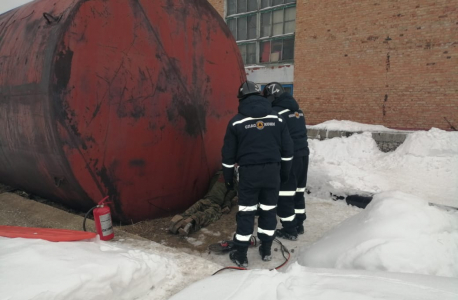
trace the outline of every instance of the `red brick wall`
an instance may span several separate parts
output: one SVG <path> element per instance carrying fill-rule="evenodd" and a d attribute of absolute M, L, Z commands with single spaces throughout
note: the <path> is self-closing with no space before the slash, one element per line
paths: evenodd
<path fill-rule="evenodd" d="M 451 128 L 444 117 L 458 130 L 458 0 L 298 0 L 297 5 L 295 50 L 294 95 L 305 112 L 308 124 L 315 124 L 334 119 L 384 125 L 391 128 L 408 129 Z M 225 0 L 209 0 L 223 18 Z"/>
<path fill-rule="evenodd" d="M 458 129 L 458 0 L 452 0 L 309 0 L 297 0 L 294 91 L 296 98 L 305 112 L 309 124 L 316 124 L 331 119 L 348 120 L 371 124 L 380 124 L 392 128 L 415 129 L 428 129 L 432 127 L 450 129 L 447 119 Z"/>
<path fill-rule="evenodd" d="M 218 12 L 221 16 L 222 18 L 226 17 L 224 15 L 224 10 L 225 0 L 208 0 L 208 1 Z"/>

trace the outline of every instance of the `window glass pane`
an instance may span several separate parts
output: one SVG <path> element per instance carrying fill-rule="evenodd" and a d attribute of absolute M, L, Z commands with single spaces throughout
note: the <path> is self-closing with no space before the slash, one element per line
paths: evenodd
<path fill-rule="evenodd" d="M 285 11 L 285 21 L 290 21 L 295 20 L 296 12 L 296 7 L 289 7 L 291 8 L 286 8 Z"/>
<path fill-rule="evenodd" d="M 282 54 L 281 56 L 283 40 L 277 40 L 275 41 L 271 41 L 271 48 L 270 61 L 273 62 L 279 61 L 282 60 Z"/>
<path fill-rule="evenodd" d="M 283 34 L 283 18 L 284 10 L 278 10 L 273 12 L 273 36 Z"/>
<path fill-rule="evenodd" d="M 271 63 L 294 60 L 294 37 L 296 18 L 296 9 L 295 4 L 298 0 L 226 0 L 227 16 L 226 21 L 228 26 L 238 43 L 242 43 L 242 45 L 238 45 L 243 61 L 245 65 L 261 63 Z M 287 7 L 287 3 L 293 3 L 292 7 Z M 241 14 L 230 18 L 235 14 Z"/>
<path fill-rule="evenodd" d="M 248 39 L 255 39 L 256 37 L 257 19 L 257 15 L 247 16 L 248 28 Z"/>
<path fill-rule="evenodd" d="M 284 91 L 290 93 L 288 94 L 292 94 L 291 91 L 292 93 L 292 88 L 290 87 L 285 87 L 283 84 Z"/>
<path fill-rule="evenodd" d="M 236 0 L 227 0 L 227 14 L 228 16 L 236 13 Z"/>
<path fill-rule="evenodd" d="M 247 38 L 247 18 L 245 17 L 241 18 L 237 18 L 237 41 L 242 40 L 246 40 Z"/>
<path fill-rule="evenodd" d="M 234 37 L 236 40 L 236 19 L 232 19 L 227 21 L 228 26 Z"/>
<path fill-rule="evenodd" d="M 245 46 L 247 46 L 247 57 L 246 64 L 255 64 L 256 62 L 256 43 L 251 43 Z"/>
<path fill-rule="evenodd" d="M 243 60 L 244 64 L 246 64 L 246 45 L 238 45 L 241 55 L 241 56 Z"/>
<path fill-rule="evenodd" d="M 270 36 L 271 34 L 271 12 L 267 13 L 265 13 L 261 14 L 261 37 L 263 37 Z"/>
<path fill-rule="evenodd" d="M 283 17 L 284 11 L 282 10 L 277 10 L 273 12 L 273 22 L 275 23 L 279 23 L 283 22 Z"/>
<path fill-rule="evenodd" d="M 294 33 L 295 29 L 295 21 L 288 21 L 290 22 L 285 22 L 285 33 L 284 31 L 285 35 L 287 33 Z"/>
<path fill-rule="evenodd" d="M 296 8 L 294 7 L 289 8 L 285 9 L 285 28 L 284 33 L 293 33 L 295 30 L 295 22 Z"/>
<path fill-rule="evenodd" d="M 270 41 L 265 41 L 267 42 L 261 42 L 260 45 L 260 62 L 262 62 L 266 63 L 270 61 Z"/>
<path fill-rule="evenodd" d="M 242 13 L 247 11 L 247 0 L 237 0 L 237 13 Z"/>
<path fill-rule="evenodd" d="M 248 0 L 248 11 L 251 12 L 249 11 L 254 11 L 258 9 L 257 2 L 257 0 Z"/>
<path fill-rule="evenodd" d="M 283 40 L 283 60 L 290 60 L 294 59 L 294 39 L 287 39 Z"/>

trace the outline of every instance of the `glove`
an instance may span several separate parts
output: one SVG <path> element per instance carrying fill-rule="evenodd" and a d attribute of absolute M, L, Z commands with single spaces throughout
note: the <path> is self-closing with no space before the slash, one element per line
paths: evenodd
<path fill-rule="evenodd" d="M 232 182 L 225 182 L 226 189 L 229 191 L 229 190 L 233 190 L 234 188 L 234 183 Z"/>

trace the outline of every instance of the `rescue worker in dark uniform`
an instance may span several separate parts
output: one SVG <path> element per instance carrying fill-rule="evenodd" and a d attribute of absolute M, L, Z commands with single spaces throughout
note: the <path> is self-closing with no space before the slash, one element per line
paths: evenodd
<path fill-rule="evenodd" d="M 260 95 L 260 89 L 254 82 L 248 81 L 240 86 L 238 93 L 240 101 L 237 115 L 232 118 L 227 127 L 222 152 L 223 171 L 228 189 L 233 189 L 233 176 L 235 163 L 239 164 L 239 210 L 236 217 L 237 224 L 236 233 L 233 240 L 236 249 L 229 254 L 231 260 L 239 266 L 246 267 L 248 264 L 247 253 L 254 227 L 255 215 L 259 204 L 260 208 L 257 235 L 261 242 L 259 250 L 261 256 L 264 261 L 271 260 L 271 246 L 275 236 L 276 222 L 276 208 L 281 180 L 286 180 L 290 170 L 293 157 L 293 144 L 286 124 L 272 108 L 269 102 Z"/>
<path fill-rule="evenodd" d="M 277 213 L 282 224 L 282 228 L 276 230 L 276 236 L 296 241 L 298 234 L 304 234 L 304 222 L 306 218 L 305 207 L 305 200 L 304 195 L 306 186 L 309 158 L 309 153 L 306 124 L 304 114 L 297 102 L 289 93 L 284 91 L 282 85 L 277 82 L 273 82 L 266 85 L 263 90 L 263 95 L 272 103 L 272 107 L 285 121 L 294 144 L 294 156 L 291 170 L 287 181 L 282 183 L 280 190 L 279 196 Z"/>
<path fill-rule="evenodd" d="M 230 213 L 232 202 L 236 196 L 237 186 L 237 180 L 234 180 L 235 184 L 235 189 L 227 190 L 222 170 L 219 170 L 212 178 L 210 182 L 210 187 L 206 195 L 189 208 L 182 214 L 174 216 L 170 222 L 169 231 L 172 233 L 178 233 L 181 235 L 188 235 L 189 233 L 197 231 L 206 226 L 220 219 L 223 213 Z"/>

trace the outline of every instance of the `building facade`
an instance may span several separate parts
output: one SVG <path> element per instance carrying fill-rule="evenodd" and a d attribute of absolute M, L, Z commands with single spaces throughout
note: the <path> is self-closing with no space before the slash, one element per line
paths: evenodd
<path fill-rule="evenodd" d="M 315 124 L 334 119 L 381 125 L 398 129 L 427 130 L 433 127 L 448 130 L 458 129 L 458 0 L 277 0 L 209 0 L 229 26 L 239 46 L 248 79 L 263 85 L 273 80 L 282 83 L 292 92 L 306 114 L 308 124 Z"/>

